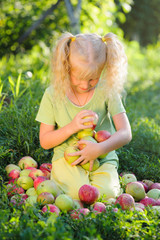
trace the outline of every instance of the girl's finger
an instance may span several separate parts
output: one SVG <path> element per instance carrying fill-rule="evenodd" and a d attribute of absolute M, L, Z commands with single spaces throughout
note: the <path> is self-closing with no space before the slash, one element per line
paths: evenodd
<path fill-rule="evenodd" d="M 83 161 L 83 157 L 78 158 L 75 162 L 74 160 L 73 164 L 72 162 L 71 165 L 74 166 L 82 162 Z"/>

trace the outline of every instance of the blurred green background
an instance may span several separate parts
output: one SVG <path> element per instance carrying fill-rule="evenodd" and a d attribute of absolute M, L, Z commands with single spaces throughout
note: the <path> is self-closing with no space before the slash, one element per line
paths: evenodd
<path fill-rule="evenodd" d="M 10 163 L 17 163 L 20 158 L 25 155 L 29 155 L 36 159 L 39 163 L 51 161 L 52 150 L 48 151 L 44 150 L 40 147 L 38 138 L 39 128 L 38 123 L 34 121 L 42 95 L 49 83 L 50 61 L 50 55 L 55 42 L 62 32 L 69 31 L 75 34 L 79 32 L 95 32 L 102 36 L 109 32 L 117 34 L 120 40 L 124 43 L 129 64 L 128 75 L 128 81 L 126 86 L 127 94 L 125 105 L 132 129 L 133 135 L 133 140 L 127 145 L 117 151 L 120 159 L 120 165 L 119 172 L 124 171 L 131 171 L 135 173 L 139 179 L 149 178 L 155 181 L 160 181 L 160 110 L 159 106 L 160 98 L 160 31 L 160 0 L 111 0 L 107 1 L 85 0 L 80 1 L 74 0 L 45 1 L 41 0 L 1 0 L 0 3 L 0 113 L 0 170 L 4 179 L 6 179 L 4 167 Z"/>

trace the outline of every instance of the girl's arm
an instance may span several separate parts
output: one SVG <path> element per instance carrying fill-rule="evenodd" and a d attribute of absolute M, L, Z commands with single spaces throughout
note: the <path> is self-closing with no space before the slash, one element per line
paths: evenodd
<path fill-rule="evenodd" d="M 41 146 L 45 149 L 49 149 L 54 147 L 62 143 L 66 140 L 72 135 L 82 129 L 85 129 L 93 127 L 92 125 L 84 125 L 85 122 L 92 122 L 94 119 L 94 114 L 92 111 L 86 110 L 81 110 L 70 123 L 63 127 L 59 129 L 55 130 L 55 127 L 51 125 L 46 125 L 48 124 L 41 123 L 40 128 L 40 135 L 39 133 L 40 142 Z M 90 117 L 86 119 L 82 119 L 87 116 L 89 116 Z"/>
<path fill-rule="evenodd" d="M 83 140 L 79 141 L 79 143 L 84 144 L 86 144 L 86 147 L 82 150 L 72 154 L 68 154 L 71 155 L 81 155 L 80 158 L 75 161 L 72 165 L 76 165 L 80 163 L 83 164 L 87 163 L 88 161 L 92 161 L 92 164 L 89 166 L 93 165 L 93 161 L 101 155 L 107 153 L 108 153 L 121 147 L 131 141 L 132 137 L 131 129 L 130 124 L 127 117 L 126 113 L 122 113 L 118 114 L 113 117 L 113 121 L 116 129 L 116 132 L 108 139 L 103 142 L 99 143 L 95 143 Z"/>

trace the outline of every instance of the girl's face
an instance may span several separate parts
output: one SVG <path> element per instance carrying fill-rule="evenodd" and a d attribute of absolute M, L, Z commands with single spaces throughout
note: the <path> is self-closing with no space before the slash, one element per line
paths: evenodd
<path fill-rule="evenodd" d="M 70 77 L 71 81 L 71 85 L 77 93 L 84 93 L 89 91 L 93 89 L 94 89 L 97 84 L 99 80 L 99 77 L 101 76 L 91 79 L 79 79 L 78 76 L 75 75 L 77 74 L 71 73 Z"/>

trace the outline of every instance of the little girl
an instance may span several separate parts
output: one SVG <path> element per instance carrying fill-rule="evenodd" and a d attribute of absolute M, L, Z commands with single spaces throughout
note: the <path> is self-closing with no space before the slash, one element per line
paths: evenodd
<path fill-rule="evenodd" d="M 105 195 L 108 198 L 114 198 L 120 194 L 120 187 L 117 169 L 118 169 L 118 159 L 115 150 L 128 143 L 131 139 L 131 128 L 123 105 L 121 99 L 121 95 L 126 77 L 127 73 L 127 59 L 122 45 L 114 34 L 110 33 L 105 35 L 103 38 L 95 34 L 79 34 L 75 36 L 69 33 L 65 33 L 59 40 L 53 53 L 52 64 L 53 73 L 51 86 L 47 88 L 43 96 L 37 116 L 36 120 L 40 122 L 40 144 L 45 149 L 54 148 L 54 153 L 52 161 L 52 168 L 51 177 L 61 189 L 65 193 L 69 195 L 74 199 L 78 199 L 78 191 L 81 186 L 85 184 L 89 184 L 98 188 L 101 196 Z M 80 157 L 70 165 L 66 161 L 64 157 L 64 151 L 77 133 L 81 130 L 93 127 L 91 123 L 95 117 L 94 113 L 98 114 L 99 120 L 95 129 L 96 131 L 103 130 L 107 130 L 112 134 L 110 138 L 100 143 L 82 140 L 78 143 L 84 143 L 87 145 L 83 149 L 70 155 L 74 156 L 79 155 Z M 94 171 L 87 171 L 80 166 L 90 161 L 90 170 L 92 170 L 94 160 L 104 153 L 108 153 L 107 156 L 100 160 L 100 167 Z M 88 122 L 89 125 L 84 124 Z"/>

